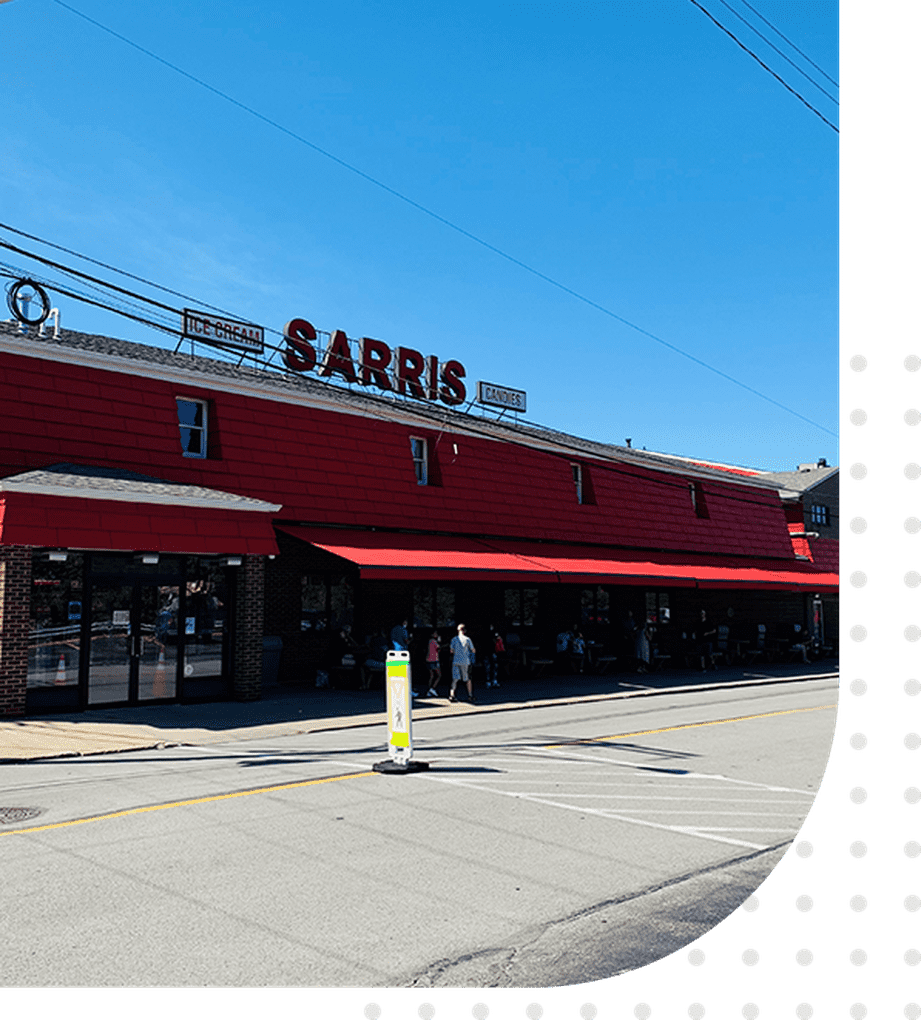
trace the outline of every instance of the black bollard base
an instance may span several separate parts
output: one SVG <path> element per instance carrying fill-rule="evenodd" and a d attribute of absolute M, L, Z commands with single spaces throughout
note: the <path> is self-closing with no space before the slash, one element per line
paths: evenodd
<path fill-rule="evenodd" d="M 428 770 L 430 763 L 412 760 L 405 763 L 399 763 L 388 758 L 387 760 L 376 763 L 372 766 L 372 771 L 388 774 L 404 774 L 421 771 Z"/>

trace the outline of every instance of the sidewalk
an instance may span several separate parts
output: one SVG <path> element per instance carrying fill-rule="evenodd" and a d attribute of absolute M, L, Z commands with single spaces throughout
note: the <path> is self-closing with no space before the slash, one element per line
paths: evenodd
<path fill-rule="evenodd" d="M 83 713 L 45 715 L 0 721 L 0 764 L 179 745 L 201 745 L 385 724 L 385 702 L 383 690 L 360 691 L 271 688 L 260 701 L 247 703 L 223 702 L 194 705 L 166 705 L 90 710 Z M 767 665 L 762 668 L 725 668 L 705 673 L 686 671 L 654 674 L 570 675 L 517 680 L 489 690 L 480 685 L 476 706 L 463 701 L 451 705 L 445 698 L 416 700 L 413 711 L 414 721 L 446 716 L 525 709 L 556 705 L 803 680 L 822 677 L 838 679 L 838 663 L 830 660 L 809 665 Z"/>

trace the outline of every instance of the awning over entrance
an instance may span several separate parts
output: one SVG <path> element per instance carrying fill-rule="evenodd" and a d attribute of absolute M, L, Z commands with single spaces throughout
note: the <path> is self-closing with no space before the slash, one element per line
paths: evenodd
<path fill-rule="evenodd" d="M 279 527 L 281 531 L 358 565 L 362 579 L 467 580 L 488 580 L 518 583 L 553 582 L 590 585 L 599 584 L 649 585 L 709 588 L 740 588 L 837 592 L 838 573 L 818 569 L 810 563 L 793 560 L 783 562 L 677 553 L 653 553 L 574 545 L 553 545 L 505 540 L 352 531 L 306 527 Z"/>
<path fill-rule="evenodd" d="M 199 486 L 181 485 L 119 469 L 63 464 L 0 479 L 0 544 L 75 549 L 170 552 L 197 555 L 235 554 L 266 555 L 278 552 L 271 516 L 280 506 Z"/>

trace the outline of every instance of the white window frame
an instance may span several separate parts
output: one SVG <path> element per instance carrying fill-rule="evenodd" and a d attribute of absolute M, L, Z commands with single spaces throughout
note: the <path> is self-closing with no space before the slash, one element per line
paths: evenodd
<path fill-rule="evenodd" d="M 572 462 L 571 466 L 574 484 L 576 489 L 577 503 L 582 506 L 584 493 L 583 484 L 583 469 L 581 464 Z"/>
<path fill-rule="evenodd" d="M 810 507 L 810 513 L 811 523 L 820 526 L 828 526 L 830 523 L 830 511 L 828 505 L 813 503 Z"/>
<path fill-rule="evenodd" d="M 198 459 L 206 459 L 208 454 L 208 401 L 200 398 L 178 395 L 176 397 L 178 418 L 179 405 L 180 401 L 197 405 L 202 408 L 202 426 L 192 426 L 184 425 L 179 419 L 179 426 L 180 430 L 184 428 L 192 429 L 201 433 L 200 446 L 200 452 L 190 452 L 185 449 L 181 450 L 183 457 Z"/>
<path fill-rule="evenodd" d="M 414 469 L 418 485 L 424 486 L 428 485 L 429 470 L 428 459 L 428 444 L 426 438 L 415 436 L 410 436 L 411 453 L 412 453 Z M 416 444 L 420 444 L 421 455 L 417 454 L 417 448 Z"/>

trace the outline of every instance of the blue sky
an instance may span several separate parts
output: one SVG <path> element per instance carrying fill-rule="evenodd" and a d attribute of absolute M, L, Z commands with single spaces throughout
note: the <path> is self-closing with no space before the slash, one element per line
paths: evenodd
<path fill-rule="evenodd" d="M 837 403 L 838 136 L 687 0 L 631 2 L 415 4 L 227 0 L 219 5 L 162 0 L 155 4 L 67 0 L 71 6 L 229 95 L 552 279 L 818 423 L 819 428 L 766 402 L 483 247 L 49 0 L 13 0 L 0 6 L 4 116 L 0 130 L 0 220 L 277 329 L 292 317 L 464 362 L 468 375 L 528 391 L 528 419 L 593 439 L 771 469 L 789 469 L 822 456 L 836 464 Z M 754 7 L 837 82 L 837 2 L 749 0 Z M 838 109 L 716 0 L 700 2 L 836 125 Z M 61 296 L 62 325 L 155 343 L 163 335 Z M 785 44 L 740 0 L 727 1 L 835 96 L 838 90 Z M 23 257 L 0 252 L 0 261 L 39 271 Z"/>

